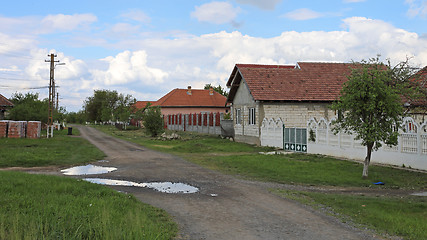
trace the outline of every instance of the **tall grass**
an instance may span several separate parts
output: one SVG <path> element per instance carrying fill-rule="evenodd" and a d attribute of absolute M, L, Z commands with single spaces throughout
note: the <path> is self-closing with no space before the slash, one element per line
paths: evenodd
<path fill-rule="evenodd" d="M 1 171 L 0 176 L 0 234 L 0 239 L 171 239 L 176 235 L 177 227 L 165 212 L 140 202 L 132 196 L 117 192 L 107 187 L 69 178 L 51 176 L 33 175 L 17 172 Z"/>

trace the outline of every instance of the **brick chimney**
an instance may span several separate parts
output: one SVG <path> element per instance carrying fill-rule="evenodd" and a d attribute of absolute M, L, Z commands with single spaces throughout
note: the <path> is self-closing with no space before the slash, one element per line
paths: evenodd
<path fill-rule="evenodd" d="M 191 86 L 188 86 L 187 94 L 190 95 L 192 95 Z"/>
<path fill-rule="evenodd" d="M 209 90 L 209 94 L 212 95 L 213 95 L 213 87 L 210 87 Z"/>

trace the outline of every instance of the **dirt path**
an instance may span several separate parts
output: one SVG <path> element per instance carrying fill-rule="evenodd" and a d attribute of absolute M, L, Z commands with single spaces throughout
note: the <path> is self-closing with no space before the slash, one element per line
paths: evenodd
<path fill-rule="evenodd" d="M 200 189 L 199 193 L 189 194 L 167 194 L 145 188 L 113 186 L 114 189 L 132 194 L 142 201 L 165 210 L 172 215 L 180 227 L 179 239 L 287 239 L 374 239 L 370 235 L 345 225 L 333 218 L 316 212 L 298 204 L 276 196 L 269 193 L 263 184 L 238 179 L 203 168 L 174 156 L 149 150 L 135 144 L 111 137 L 92 128 L 79 126 L 80 134 L 107 154 L 107 162 L 97 163 L 97 165 L 118 167 L 118 171 L 90 177 L 105 178 L 138 182 L 179 182 L 189 184 Z"/>

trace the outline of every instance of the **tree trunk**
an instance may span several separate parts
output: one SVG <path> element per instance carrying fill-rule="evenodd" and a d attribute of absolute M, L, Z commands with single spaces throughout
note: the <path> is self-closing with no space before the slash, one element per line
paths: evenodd
<path fill-rule="evenodd" d="M 368 170 L 371 158 L 372 149 L 373 147 L 373 143 L 368 143 L 367 146 L 367 155 L 364 161 L 363 171 L 362 176 L 364 179 L 368 178 Z"/>

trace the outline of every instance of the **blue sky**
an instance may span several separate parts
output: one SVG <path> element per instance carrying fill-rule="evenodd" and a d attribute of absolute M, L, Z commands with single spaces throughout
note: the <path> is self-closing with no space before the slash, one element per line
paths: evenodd
<path fill-rule="evenodd" d="M 235 63 L 294 64 L 299 61 L 321 61 L 346 62 L 374 57 L 379 54 L 395 63 L 410 57 L 414 66 L 427 66 L 427 0 L 332 0 L 328 1 L 256 0 L 205 1 L 177 0 L 138 1 L 134 0 L 110 1 L 106 0 L 80 1 L 28 1 L 5 1 L 0 9 L 0 93 L 9 98 L 14 92 L 38 92 L 42 98 L 47 97 L 48 89 L 39 87 L 48 86 L 50 65 L 44 62 L 50 52 L 58 54 L 58 60 L 67 64 L 56 68 L 56 79 L 59 86 L 60 104 L 70 111 L 80 110 L 83 102 L 96 89 L 109 89 L 132 95 L 139 100 L 156 100 L 174 88 L 185 88 L 190 85 L 194 88 L 201 88 L 207 83 L 224 86 Z"/>

